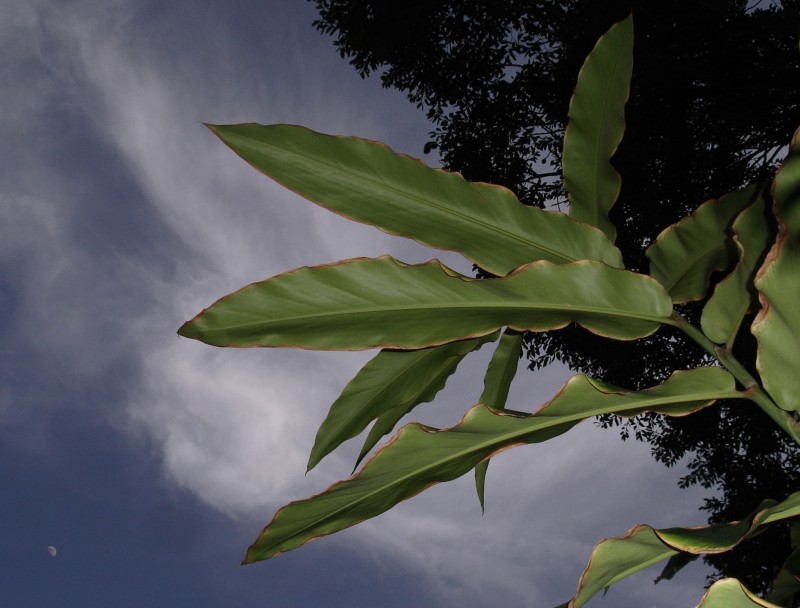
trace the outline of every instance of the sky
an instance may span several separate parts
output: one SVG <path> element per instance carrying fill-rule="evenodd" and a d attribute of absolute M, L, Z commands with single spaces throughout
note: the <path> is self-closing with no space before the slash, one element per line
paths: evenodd
<path fill-rule="evenodd" d="M 319 492 L 349 474 L 361 443 L 352 440 L 305 476 L 308 453 L 328 407 L 370 354 L 261 349 L 216 349 L 175 335 L 179 326 L 217 298 L 247 284 L 296 267 L 387 253 L 412 264 L 436 257 L 466 274 L 472 266 L 453 253 L 437 252 L 335 216 L 282 189 L 240 161 L 201 124 L 247 122 L 300 124 L 322 132 L 381 140 L 397 151 L 420 157 L 431 125 L 399 92 L 384 90 L 376 79 L 362 80 L 313 26 L 314 6 L 301 0 L 172 0 L 0 0 L 0 365 L 0 606 L 209 606 L 460 606 L 554 606 L 570 598 L 595 542 L 644 522 L 659 527 L 703 524 L 702 491 L 677 489 L 681 468 L 667 469 L 652 460 L 647 447 L 586 423 L 548 443 L 511 450 L 496 457 L 488 473 L 486 513 L 482 515 L 470 476 L 433 488 L 368 522 L 260 564 L 239 566 L 244 550 L 281 505 Z M 695 563 L 672 581 L 653 586 L 656 569 L 635 575 L 589 605 L 623 607 L 695 606 L 708 571 Z M 453 426 L 481 394 L 481 375 L 491 353 L 486 348 L 470 356 L 434 404 L 419 407 L 411 417 L 433 426 Z M 521 369 L 507 405 L 530 412 L 553 395 L 570 373 L 557 367 L 536 373 Z"/>

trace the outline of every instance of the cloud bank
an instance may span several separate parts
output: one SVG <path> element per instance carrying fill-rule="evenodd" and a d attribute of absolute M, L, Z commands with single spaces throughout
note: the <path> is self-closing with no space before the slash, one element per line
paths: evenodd
<path fill-rule="evenodd" d="M 352 134 L 385 141 L 399 150 L 419 155 L 428 126 L 404 99 L 358 79 L 310 27 L 311 9 L 278 2 L 267 8 L 245 3 L 258 19 L 208 4 L 151 7 L 145 2 L 72 2 L 54 6 L 44 1 L 16 5 L 2 32 L 18 49 L 15 74 L 28 67 L 25 85 L 10 92 L 12 110 L 1 117 L 3 129 L 19 147 L 3 189 L 2 220 L 10 235 L 0 245 L 6 266 L 14 268 L 14 339 L 84 384 L 99 383 L 117 373 L 124 404 L 108 415 L 159 451 L 166 477 L 228 516 L 262 525 L 283 503 L 318 492 L 348 473 L 358 446 L 349 445 L 304 477 L 308 452 L 329 404 L 369 355 L 215 349 L 176 337 L 177 326 L 221 295 L 290 268 L 388 252 L 409 263 L 436 256 L 466 272 L 471 266 L 448 253 L 430 251 L 367 227 L 349 223 L 292 195 L 254 172 L 219 143 L 198 122 L 291 122 L 333 133 Z M 644 445 L 620 444 L 615 436 L 586 424 L 550 443 L 502 454 L 490 466 L 486 516 L 481 516 L 470 477 L 431 490 L 387 514 L 322 543 L 370 555 L 377 567 L 402 568 L 416 584 L 430 587 L 442 605 L 548 605 L 569 597 L 594 542 L 645 520 L 658 526 L 698 522 L 698 492 L 677 491 L 674 474 L 651 461 Z M 436 404 L 421 407 L 414 417 L 433 425 L 452 426 L 477 398 L 489 348 L 470 359 Z M 645 574 L 616 592 L 617 605 L 666 605 L 698 598 L 701 569 L 653 591 Z M 551 396 L 567 375 L 564 369 L 537 374 L 521 371 L 509 406 L 530 411 Z M 59 405 L 32 398 L 36 412 Z M 10 412 L 10 393 L 0 401 L 0 414 Z"/>

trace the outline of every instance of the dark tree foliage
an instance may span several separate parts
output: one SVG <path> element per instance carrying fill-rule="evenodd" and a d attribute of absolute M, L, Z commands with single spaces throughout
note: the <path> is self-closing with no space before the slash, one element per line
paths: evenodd
<path fill-rule="evenodd" d="M 384 86 L 403 90 L 435 125 L 425 152 L 437 147 L 443 165 L 471 179 L 501 184 L 513 189 L 525 204 L 561 207 L 566 201 L 560 178 L 560 150 L 571 92 L 583 61 L 600 35 L 633 10 L 636 30 L 631 96 L 626 109 L 627 132 L 613 161 L 624 181 L 612 218 L 619 230 L 618 244 L 629 268 L 648 271 L 643 250 L 662 230 L 692 211 L 701 201 L 773 175 L 800 116 L 800 55 L 796 46 L 800 29 L 800 0 L 787 0 L 781 3 L 735 0 L 680 1 L 512 0 L 315 0 L 320 15 L 316 28 L 334 37 L 337 49 L 364 77 L 378 73 Z M 800 488 L 800 449 L 751 403 L 731 401 L 686 418 L 640 417 L 630 423 L 608 416 L 600 421 L 605 426 L 621 425 L 622 435 L 650 442 L 654 457 L 669 466 L 685 461 L 689 471 L 679 482 L 683 487 L 698 484 L 713 491 L 703 507 L 712 523 L 742 518 L 767 496 L 779 500 Z M 669 327 L 639 342 L 612 343 L 572 326 L 564 330 L 527 336 L 527 353 L 534 370 L 554 360 L 612 383 L 636 389 L 662 382 L 673 369 L 702 365 L 706 354 Z M 721 575 L 738 577 L 754 590 L 764 592 L 790 549 L 787 530 L 775 528 L 729 553 L 705 558 Z M 753 368 L 756 349 L 745 322 L 735 345 L 737 357 Z M 703 303 L 688 303 L 681 312 L 696 322 Z"/>

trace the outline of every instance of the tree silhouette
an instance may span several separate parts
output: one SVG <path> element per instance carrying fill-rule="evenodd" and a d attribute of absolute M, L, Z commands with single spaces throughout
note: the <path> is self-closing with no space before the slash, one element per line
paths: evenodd
<path fill-rule="evenodd" d="M 626 134 L 613 162 L 623 178 L 622 191 L 610 217 L 619 229 L 618 243 L 629 269 L 648 271 L 644 249 L 662 230 L 690 212 L 700 202 L 753 182 L 770 178 L 786 151 L 785 145 L 800 116 L 799 1 L 761 2 L 754 0 L 661 1 L 523 0 L 406 0 L 402 3 L 377 0 L 315 0 L 320 16 L 315 25 L 322 32 L 334 36 L 336 48 L 364 77 L 378 73 L 384 86 L 406 92 L 410 101 L 425 111 L 434 127 L 424 152 L 437 148 L 443 165 L 471 179 L 501 184 L 513 189 L 524 203 L 543 207 L 567 204 L 560 177 L 560 148 L 571 93 L 583 60 L 599 36 L 633 9 L 636 32 L 631 96 L 626 108 Z M 655 458 L 669 466 L 685 460 L 689 471 L 678 481 L 683 488 L 697 483 L 714 492 L 703 504 L 711 522 L 729 521 L 747 515 L 765 496 L 780 500 L 800 487 L 800 449 L 761 412 L 745 403 L 730 402 L 680 420 L 648 415 L 625 423 L 610 416 L 600 419 L 604 426 L 620 426 L 622 435 L 649 442 Z M 679 361 L 702 365 L 707 355 L 668 327 L 640 341 L 613 345 L 576 327 L 525 337 L 531 369 L 558 359 L 574 369 L 635 390 L 663 381 Z M 729 553 L 705 559 L 723 575 L 741 578 L 752 590 L 767 591 L 777 568 L 789 553 L 788 531 L 776 528 Z M 737 358 L 753 368 L 756 348 L 745 322 L 734 346 Z M 683 304 L 681 313 L 696 321 L 703 302 Z"/>

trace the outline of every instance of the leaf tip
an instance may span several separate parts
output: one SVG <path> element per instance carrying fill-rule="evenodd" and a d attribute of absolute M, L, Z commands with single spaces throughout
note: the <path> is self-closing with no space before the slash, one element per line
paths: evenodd
<path fill-rule="evenodd" d="M 193 321 L 187 321 L 176 331 L 179 336 L 191 339 L 200 339 L 200 333 L 197 329 Z"/>
<path fill-rule="evenodd" d="M 320 455 L 316 449 L 315 450 L 316 446 L 313 447 L 309 457 L 305 474 L 306 475 L 319 463 L 324 456 L 324 454 Z"/>

